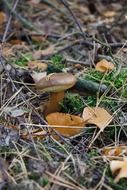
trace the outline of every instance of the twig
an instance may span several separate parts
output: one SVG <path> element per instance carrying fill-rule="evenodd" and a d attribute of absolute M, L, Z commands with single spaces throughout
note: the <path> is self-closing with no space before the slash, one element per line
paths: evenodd
<path fill-rule="evenodd" d="M 67 155 L 60 152 L 52 147 L 49 147 L 48 145 L 47 149 L 54 152 L 56 154 L 61 157 L 66 159 L 67 157 Z"/>
<path fill-rule="evenodd" d="M 70 8 L 67 1 L 65 0 L 61 0 L 61 1 L 63 4 L 65 6 L 72 16 L 79 29 L 83 36 L 84 40 L 86 40 L 86 36 L 79 21 L 73 12 Z"/>
<path fill-rule="evenodd" d="M 123 7 L 123 11 L 122 9 L 120 16 L 119 14 L 117 18 L 116 16 L 116 18 L 109 30 L 109 32 L 113 32 L 112 31 L 114 28 L 115 27 L 119 25 L 119 22 L 121 18 L 124 18 L 123 17 L 127 12 L 127 6 Z M 122 19 L 122 20 L 123 20 L 124 19 Z"/>
<path fill-rule="evenodd" d="M 64 51 L 65 51 L 70 48 L 77 45 L 83 45 L 84 44 L 88 46 L 86 47 L 93 47 L 93 43 L 90 42 L 85 40 L 79 39 L 77 40 L 75 40 L 75 41 L 71 43 L 56 51 L 55 54 L 58 54 Z"/>
<path fill-rule="evenodd" d="M 26 19 L 24 18 L 15 11 L 15 8 L 13 11 L 12 7 L 7 0 L 3 0 L 4 3 L 8 10 L 14 15 L 19 19 L 17 20 L 20 20 L 22 24 L 35 31 L 41 33 L 33 24 Z"/>
<path fill-rule="evenodd" d="M 47 4 L 46 5 L 51 7 L 52 8 L 53 8 L 57 11 L 61 13 L 63 11 L 61 9 L 57 8 L 58 7 L 54 5 L 54 3 L 49 0 L 41 0 L 41 3 Z"/>
<path fill-rule="evenodd" d="M 70 8 L 67 1 L 65 0 L 61 0 L 61 1 L 63 4 L 67 9 L 70 13 L 72 15 L 73 19 L 77 25 L 84 39 L 82 43 L 89 46 L 90 47 L 94 47 L 94 44 L 90 42 L 86 41 L 86 34 L 85 34 L 79 21 L 73 12 Z M 101 45 L 106 47 L 110 49 L 113 48 L 119 48 L 125 46 L 123 47 L 127 47 L 127 45 L 124 46 L 124 43 L 108 43 L 102 42 L 94 37 L 91 37 L 92 40 L 100 44 Z"/>
<path fill-rule="evenodd" d="M 88 67 L 90 66 L 90 64 L 87 60 L 86 62 L 77 60 L 67 59 L 66 58 L 66 62 L 74 64 L 78 64 Z"/>
<path fill-rule="evenodd" d="M 9 29 L 12 18 L 12 14 L 11 13 L 7 23 L 3 37 L 2 42 L 5 42 L 6 37 Z M 19 2 L 19 0 L 16 0 L 13 6 L 12 11 L 13 12 L 14 12 Z M 7 1 L 6 0 L 6 2 L 7 2 Z"/>
<path fill-rule="evenodd" d="M 99 47 L 98 46 L 96 43 L 94 46 L 94 43 L 83 39 L 77 39 L 79 40 L 75 40 L 75 41 L 71 43 L 56 51 L 55 54 L 58 54 L 64 51 L 65 51 L 70 48 L 77 45 L 86 45 L 87 48 L 92 47 L 93 48 L 95 46 Z M 120 48 L 124 46 L 125 47 L 127 47 L 127 42 L 126 44 L 124 43 L 119 42 L 117 43 L 110 43 L 106 44 L 106 43 L 99 41 L 101 40 L 95 39 L 94 39 L 97 43 L 104 47 L 106 47 L 110 49 L 113 48 L 113 49 Z"/>

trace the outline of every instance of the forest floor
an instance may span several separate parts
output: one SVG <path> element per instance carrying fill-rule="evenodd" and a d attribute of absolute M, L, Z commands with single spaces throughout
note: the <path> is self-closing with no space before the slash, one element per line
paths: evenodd
<path fill-rule="evenodd" d="M 93 1 L 87 0 L 55 0 L 51 1 L 47 0 L 21 0 L 23 1 L 2 0 L 0 3 L 0 94 L 0 189 L 7 189 L 12 190 L 17 189 L 32 190 L 127 190 L 127 107 L 127 31 L 127 8 L 126 1 L 108 0 Z M 60 103 L 55 113 L 58 121 L 53 118 L 51 123 L 48 122 L 46 112 L 50 112 L 55 104 L 51 104 L 48 111 L 45 106 L 51 94 L 42 90 L 41 94 L 36 87 L 37 82 L 48 74 L 50 74 L 46 81 L 53 79 L 55 73 L 67 73 L 72 73 L 76 78 L 77 82 L 75 86 L 65 92 L 64 100 Z M 72 127 L 67 118 L 68 116 L 73 117 L 77 116 L 78 119 L 83 120 L 83 125 L 79 126 L 78 132 L 76 131 L 77 123 Z M 91 110 L 86 114 L 89 118 L 85 119 L 85 110 Z M 59 123 L 64 120 L 64 127 Z M 80 79 L 83 84 L 78 85 Z M 54 129 L 53 124 L 59 127 Z M 61 115 L 58 111 L 66 114 Z"/>

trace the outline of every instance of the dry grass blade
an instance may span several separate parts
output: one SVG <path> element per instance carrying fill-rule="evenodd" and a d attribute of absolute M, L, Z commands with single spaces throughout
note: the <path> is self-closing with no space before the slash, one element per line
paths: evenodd
<path fill-rule="evenodd" d="M 52 4 L 50 0 L 29 0 L 20 2 L 19 0 L 10 1 L 2 0 L 0 3 L 0 36 L 1 40 L 0 51 L 0 72 L 1 76 L 0 87 L 0 152 L 1 156 L 5 161 L 5 165 L 0 161 L 0 181 L 3 183 L 7 181 L 3 189 L 52 190 L 64 189 L 71 190 L 100 190 L 127 189 L 126 179 L 121 178 L 127 178 L 127 161 L 122 158 L 127 157 L 127 149 L 126 145 L 127 133 L 127 79 L 127 67 L 126 60 L 127 44 L 122 43 L 126 40 L 126 22 L 125 1 L 111 0 L 110 4 L 106 1 L 84 1 L 78 0 L 70 1 L 64 0 L 60 1 L 54 0 Z M 110 161 L 113 175 L 108 170 Z M 120 184 L 113 183 L 113 179 L 117 182 Z M 84 105 L 87 106 L 83 111 Z M 102 153 L 102 145 L 104 149 Z"/>
<path fill-rule="evenodd" d="M 3 113 L 4 111 L 4 107 L 5 109 L 20 92 L 21 92 L 22 88 L 20 88 L 16 93 L 9 98 L 5 104 L 4 103 L 0 109 L 0 117 Z"/>
<path fill-rule="evenodd" d="M 69 188 L 73 190 L 86 190 L 86 188 L 82 187 L 81 188 L 79 184 L 79 187 L 76 185 L 66 180 L 59 176 L 56 176 L 50 173 L 51 172 L 46 172 L 46 173 L 50 178 L 49 177 L 50 182 L 55 183 L 53 184 L 61 185 L 61 186 Z"/>

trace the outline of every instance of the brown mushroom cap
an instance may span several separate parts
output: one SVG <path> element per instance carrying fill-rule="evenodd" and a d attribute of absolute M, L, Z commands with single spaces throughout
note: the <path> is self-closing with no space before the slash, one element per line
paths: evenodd
<path fill-rule="evenodd" d="M 70 73 L 53 73 L 51 74 L 47 75 L 49 76 L 44 77 L 37 82 L 36 85 L 37 90 L 39 90 L 45 92 L 58 92 L 63 91 L 70 88 L 75 85 L 76 81 L 77 81 L 75 76 Z"/>

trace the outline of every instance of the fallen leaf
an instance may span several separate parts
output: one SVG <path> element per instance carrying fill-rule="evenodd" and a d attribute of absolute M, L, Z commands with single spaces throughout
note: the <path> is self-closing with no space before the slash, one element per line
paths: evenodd
<path fill-rule="evenodd" d="M 42 78 L 47 76 L 47 72 L 40 72 L 32 71 L 31 75 L 35 83 L 36 83 L 42 79 Z"/>
<path fill-rule="evenodd" d="M 52 54 L 54 51 L 54 47 L 55 46 L 51 45 L 49 47 L 43 50 L 41 50 L 41 55 L 44 56 Z"/>
<path fill-rule="evenodd" d="M 23 45 L 24 43 L 22 40 L 18 39 L 13 39 L 9 40 L 9 43 L 13 45 Z"/>
<path fill-rule="evenodd" d="M 0 25 L 4 24 L 7 20 L 7 17 L 5 13 L 1 11 L 0 14 Z"/>
<path fill-rule="evenodd" d="M 85 107 L 83 111 L 83 112 L 82 116 L 84 120 L 86 123 L 87 124 L 94 124 L 101 129 L 102 132 L 106 126 L 111 122 L 113 118 L 104 108 L 96 107 Z"/>
<path fill-rule="evenodd" d="M 119 157 L 124 156 L 126 155 L 127 157 L 127 146 L 120 146 L 116 147 L 109 147 L 103 148 L 102 153 L 102 154 L 110 159 L 110 160 L 114 158 L 114 157 L 118 157 L 119 155 Z"/>
<path fill-rule="evenodd" d="M 104 59 L 103 59 L 97 63 L 95 67 L 96 70 L 102 72 L 111 71 L 115 68 L 114 64 Z"/>
<path fill-rule="evenodd" d="M 40 128 L 36 127 L 38 128 L 35 128 L 29 129 L 29 132 L 28 129 L 29 128 L 21 129 L 15 125 L 9 125 L 7 126 L 9 129 L 16 130 L 14 131 L 18 132 L 19 136 L 24 139 L 31 140 L 31 138 L 38 139 L 36 138 L 43 139 L 45 136 L 46 138 L 47 133 L 44 129 Z"/>
<path fill-rule="evenodd" d="M 34 59 L 39 59 L 43 56 L 47 56 L 52 54 L 54 51 L 54 47 L 55 46 L 51 45 L 49 47 L 43 50 L 39 50 L 35 51 L 33 55 Z"/>
<path fill-rule="evenodd" d="M 127 48 L 124 48 L 123 46 L 122 51 L 122 52 L 127 53 Z"/>
<path fill-rule="evenodd" d="M 31 39 L 36 42 L 41 43 L 45 41 L 46 39 L 46 38 L 40 35 L 38 36 L 33 34 L 32 36 L 31 34 Z"/>
<path fill-rule="evenodd" d="M 7 58 L 14 56 L 14 54 L 11 47 L 2 47 L 0 44 L 0 48 L 2 48 L 2 55 Z"/>
<path fill-rule="evenodd" d="M 78 134 L 82 132 L 83 128 L 85 127 L 85 123 L 83 119 L 81 117 L 74 115 L 64 113 L 56 112 L 54 113 L 52 113 L 46 116 L 46 119 L 49 125 L 58 132 L 62 135 L 66 137 L 70 137 Z"/>
<path fill-rule="evenodd" d="M 9 125 L 10 126 L 6 125 L 0 125 L 0 143 L 1 147 L 4 146 L 8 146 L 12 145 L 12 142 L 18 143 L 17 142 L 19 139 L 19 135 L 17 129 L 18 131 L 18 127 Z"/>
<path fill-rule="evenodd" d="M 120 182 L 118 181 L 122 178 L 127 178 L 127 160 L 125 159 L 121 161 L 117 160 L 112 160 L 110 163 L 110 167 L 111 171 L 113 174 L 117 173 L 116 178 L 115 176 L 114 182 L 117 182 L 115 183 Z"/>
<path fill-rule="evenodd" d="M 29 112 L 28 111 L 28 110 L 23 109 L 19 108 L 16 108 L 15 106 L 13 107 L 8 107 L 4 108 L 3 112 L 4 110 L 4 114 L 5 113 L 10 116 L 14 118 L 15 118 L 22 115 Z"/>
<path fill-rule="evenodd" d="M 115 16 L 116 14 L 116 12 L 114 11 L 105 11 L 103 14 L 104 16 L 110 18 Z"/>
<path fill-rule="evenodd" d="M 29 132 L 27 131 L 22 132 L 24 131 L 22 131 L 20 135 L 23 139 L 31 140 L 31 138 L 36 139 L 42 139 L 46 137 L 47 133 L 45 130 L 38 128 L 40 129 L 34 129 Z"/>
<path fill-rule="evenodd" d="M 47 64 L 46 63 L 42 63 L 36 60 L 37 61 L 31 61 L 27 63 L 29 64 L 27 64 L 29 69 L 36 69 L 42 71 L 43 71 L 47 69 Z"/>

